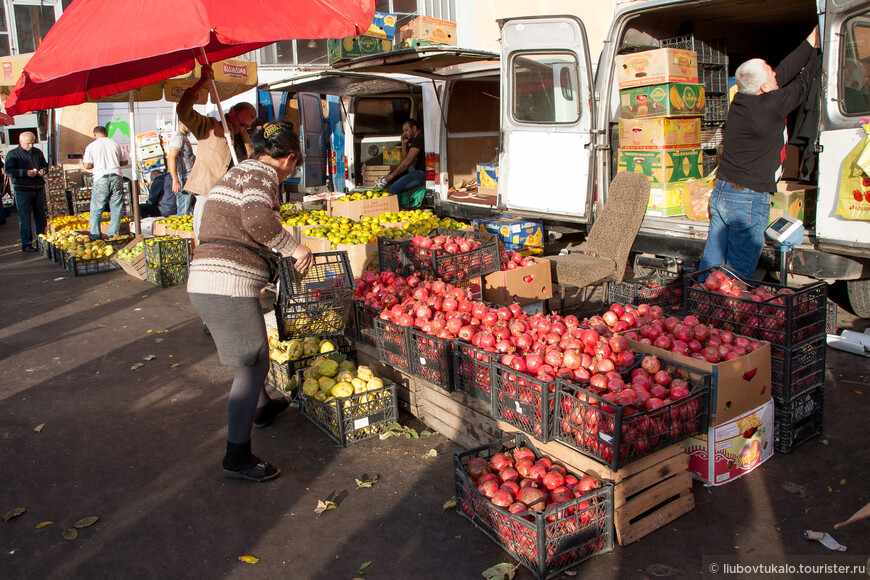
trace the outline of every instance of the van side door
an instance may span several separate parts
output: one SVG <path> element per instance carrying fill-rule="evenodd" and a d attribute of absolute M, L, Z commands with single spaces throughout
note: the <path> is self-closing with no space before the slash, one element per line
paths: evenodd
<path fill-rule="evenodd" d="M 592 135 L 594 108 L 592 93 L 592 74 L 585 28 L 580 20 L 571 16 L 547 16 L 509 19 L 500 22 L 502 35 L 501 74 L 501 125 L 503 133 L 498 182 L 500 205 L 512 210 L 571 216 L 572 221 L 590 222 L 592 214 L 592 162 L 594 154 Z"/>
<path fill-rule="evenodd" d="M 320 94 L 300 92 L 297 96 L 300 124 L 299 131 L 304 162 L 301 168 L 301 186 L 305 188 L 326 185 L 326 159 L 327 151 L 326 147 L 327 139 L 324 122 L 322 103 Z"/>

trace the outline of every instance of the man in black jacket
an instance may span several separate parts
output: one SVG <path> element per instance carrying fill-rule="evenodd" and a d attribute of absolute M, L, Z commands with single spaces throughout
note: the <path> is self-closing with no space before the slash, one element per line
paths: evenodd
<path fill-rule="evenodd" d="M 730 107 L 724 135 L 724 148 L 717 173 L 718 180 L 710 200 L 710 229 L 699 269 L 726 264 L 746 278 L 752 278 L 765 242 L 764 235 L 769 220 L 770 198 L 782 173 L 786 140 L 785 117 L 805 101 L 814 67 L 805 66 L 813 58 L 818 58 L 819 35 L 816 27 L 804 42 L 782 61 L 774 71 L 763 59 L 753 59 L 742 64 L 735 72 L 738 90 Z"/>
<path fill-rule="evenodd" d="M 19 137 L 19 146 L 9 151 L 5 161 L 6 174 L 10 177 L 19 216 L 19 227 L 21 252 L 34 252 L 39 251 L 32 245 L 36 236 L 45 232 L 47 223 L 44 178 L 48 165 L 42 151 L 34 147 L 36 136 L 31 132 L 22 132 Z M 31 228 L 31 215 L 34 219 L 36 230 L 35 234 Z"/>

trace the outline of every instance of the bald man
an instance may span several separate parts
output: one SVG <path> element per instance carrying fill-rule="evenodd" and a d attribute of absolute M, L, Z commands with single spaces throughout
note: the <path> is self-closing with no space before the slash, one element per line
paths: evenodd
<path fill-rule="evenodd" d="M 33 244 L 37 235 L 44 233 L 47 224 L 45 186 L 44 178 L 48 164 L 41 150 L 34 147 L 36 136 L 33 132 L 26 131 L 19 135 L 19 146 L 9 151 L 5 160 L 6 173 L 11 178 L 15 202 L 19 215 L 20 248 L 22 252 L 38 252 Z M 33 219 L 36 231 L 31 229 L 31 219 Z"/>

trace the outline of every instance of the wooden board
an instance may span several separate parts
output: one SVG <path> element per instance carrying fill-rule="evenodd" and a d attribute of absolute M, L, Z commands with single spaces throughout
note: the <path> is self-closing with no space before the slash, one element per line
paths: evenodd
<path fill-rule="evenodd" d="M 417 379 L 421 386 L 424 422 L 450 439 L 465 446 L 469 442 L 473 442 L 472 447 L 486 444 L 501 438 L 502 433 L 496 420 L 489 416 L 487 406 L 481 402 L 460 392 L 449 393 L 430 383 Z M 435 422 L 439 423 L 441 427 L 436 427 Z M 436 420 L 430 424 L 430 419 Z"/>
<path fill-rule="evenodd" d="M 418 418 L 422 418 L 423 414 L 422 405 L 422 398 L 420 394 L 420 386 L 417 379 L 379 361 L 376 349 L 372 346 L 357 342 L 357 364 L 369 366 L 377 376 L 388 378 L 396 384 L 396 392 L 399 406 Z"/>
<path fill-rule="evenodd" d="M 679 497 L 663 505 L 661 509 L 656 511 L 625 527 L 616 526 L 617 538 L 619 545 L 624 546 L 628 545 L 655 531 L 666 524 L 693 510 L 695 506 L 694 498 L 690 489 L 682 492 Z"/>

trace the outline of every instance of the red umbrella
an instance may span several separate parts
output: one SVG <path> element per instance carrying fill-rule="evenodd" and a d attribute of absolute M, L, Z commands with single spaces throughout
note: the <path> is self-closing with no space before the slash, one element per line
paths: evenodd
<path fill-rule="evenodd" d="M 6 112 L 13 115 L 29 111 L 73 105 L 134 89 L 193 70 L 193 54 L 212 62 L 244 54 L 280 40 L 298 38 L 336 38 L 358 35 L 366 30 L 374 18 L 375 0 L 142 0 L 132 1 L 104 0 L 75 0 L 51 29 L 27 65 L 5 104 Z"/>

